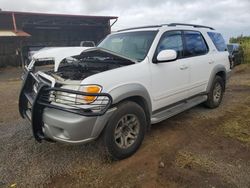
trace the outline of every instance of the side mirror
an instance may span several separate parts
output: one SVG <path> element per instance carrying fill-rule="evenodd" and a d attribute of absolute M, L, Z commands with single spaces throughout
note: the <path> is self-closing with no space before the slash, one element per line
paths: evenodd
<path fill-rule="evenodd" d="M 158 63 L 165 62 L 173 61 L 177 59 L 177 52 L 174 50 L 162 50 L 157 56 L 157 61 Z"/>

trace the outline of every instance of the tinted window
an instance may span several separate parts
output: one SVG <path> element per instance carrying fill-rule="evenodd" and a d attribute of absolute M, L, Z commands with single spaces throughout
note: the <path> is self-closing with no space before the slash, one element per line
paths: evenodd
<path fill-rule="evenodd" d="M 208 49 L 203 37 L 202 36 L 199 32 L 193 31 L 184 31 L 184 38 L 186 46 L 185 53 L 185 55 L 186 57 L 195 56 L 206 54 L 208 51 Z"/>
<path fill-rule="evenodd" d="M 164 34 L 163 35 L 158 45 L 157 50 L 157 55 L 161 50 L 171 49 L 176 51 L 179 58 L 182 54 L 183 50 L 183 46 L 181 32 L 179 31 L 175 31 L 173 32 L 167 32 Z"/>
<path fill-rule="evenodd" d="M 225 41 L 220 33 L 208 32 L 208 34 L 211 39 L 216 47 L 218 51 L 225 51 L 227 48 Z"/>

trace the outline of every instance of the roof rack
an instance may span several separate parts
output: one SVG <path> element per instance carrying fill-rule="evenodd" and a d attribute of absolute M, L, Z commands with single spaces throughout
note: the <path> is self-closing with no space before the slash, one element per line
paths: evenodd
<path fill-rule="evenodd" d="M 198 25 L 193 24 L 177 23 L 171 23 L 169 24 L 153 25 L 146 26 L 136 27 L 129 28 L 118 30 L 118 32 L 130 30 L 139 29 L 151 28 L 155 28 L 164 26 L 168 26 L 172 27 L 177 26 L 189 26 L 197 28 L 205 28 L 213 30 L 216 30 L 213 28 L 208 26 Z"/>
<path fill-rule="evenodd" d="M 197 28 L 205 28 L 213 30 L 216 30 L 213 28 L 208 26 L 200 25 L 191 24 L 179 23 L 169 23 L 171 24 L 166 24 L 164 25 L 171 26 L 179 26 L 177 25 L 182 26 L 189 26 Z"/>
<path fill-rule="evenodd" d="M 150 28 L 155 28 L 163 26 L 161 25 L 151 25 L 147 26 L 135 27 L 129 28 L 118 30 L 118 32 L 123 31 L 131 30 L 135 29 L 139 29 Z"/>

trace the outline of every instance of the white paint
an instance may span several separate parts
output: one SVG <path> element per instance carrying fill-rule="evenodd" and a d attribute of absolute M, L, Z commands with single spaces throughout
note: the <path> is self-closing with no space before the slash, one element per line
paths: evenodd
<path fill-rule="evenodd" d="M 85 50 L 90 49 L 90 47 L 56 47 L 52 48 L 44 48 L 40 50 L 32 56 L 33 61 L 29 64 L 28 68 L 29 68 L 33 67 L 36 60 L 42 61 L 43 60 L 54 60 L 55 64 L 54 69 L 54 71 L 58 71 L 57 70 L 61 61 L 66 58 L 72 56 L 78 55 L 82 53 Z"/>
<path fill-rule="evenodd" d="M 226 68 L 227 71 L 230 71 L 228 56 L 228 52 L 218 52 L 207 34 L 208 30 L 210 32 L 212 31 L 207 29 L 183 26 L 171 27 L 165 26 L 158 28 L 159 30 L 151 46 L 146 58 L 142 62 L 103 72 L 90 76 L 81 81 L 81 85 L 96 84 L 101 85 L 103 88 L 102 92 L 108 93 L 119 86 L 130 84 L 139 84 L 147 90 L 150 96 L 152 104 L 152 110 L 156 110 L 194 95 L 205 91 L 213 68 L 219 64 Z M 189 30 L 200 31 L 204 37 L 209 47 L 209 52 L 204 55 L 179 59 L 170 62 L 154 64 L 152 61 L 158 43 L 163 33 L 172 30 Z M 67 48 L 58 48 L 43 50 L 34 55 L 33 59 L 49 58 L 55 60 L 55 69 L 56 71 L 61 61 L 68 56 L 77 55 L 90 48 L 76 47 Z M 171 58 L 173 58 L 175 54 L 171 52 Z M 150 28 L 142 30 L 152 30 Z"/>

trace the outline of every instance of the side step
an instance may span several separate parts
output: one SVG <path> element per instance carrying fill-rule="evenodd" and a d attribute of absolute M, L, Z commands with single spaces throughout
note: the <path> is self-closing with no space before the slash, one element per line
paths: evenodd
<path fill-rule="evenodd" d="M 207 96 L 205 95 L 201 95 L 184 101 L 183 102 L 165 109 L 157 113 L 152 115 L 151 121 L 151 125 L 152 124 L 158 123 L 175 115 L 179 114 L 179 113 L 191 108 L 207 100 Z"/>

